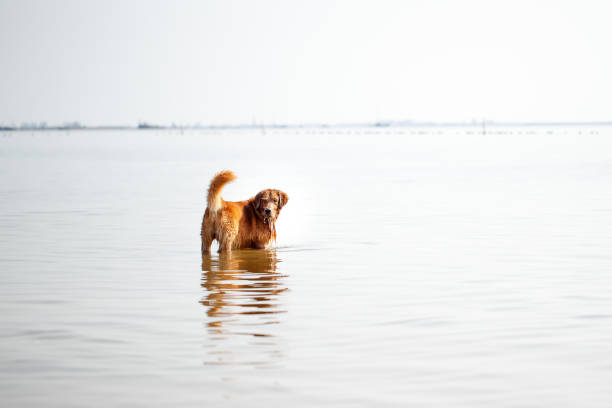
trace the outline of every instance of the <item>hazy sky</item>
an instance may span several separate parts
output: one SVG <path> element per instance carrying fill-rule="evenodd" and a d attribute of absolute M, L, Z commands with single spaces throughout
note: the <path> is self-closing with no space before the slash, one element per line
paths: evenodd
<path fill-rule="evenodd" d="M 108 123 L 134 125 L 137 121 L 215 124 L 260 122 L 275 123 L 368 121 L 386 119 L 439 120 L 612 120 L 612 1 L 380 1 L 74 1 L 0 0 L 0 124 L 42 121 L 53 123 L 76 121 L 91 125 Z"/>

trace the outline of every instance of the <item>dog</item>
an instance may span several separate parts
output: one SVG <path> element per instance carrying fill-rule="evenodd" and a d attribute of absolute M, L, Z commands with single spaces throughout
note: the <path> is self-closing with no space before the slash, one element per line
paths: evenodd
<path fill-rule="evenodd" d="M 289 199 L 288 195 L 280 190 L 272 189 L 262 190 L 253 197 L 245 201 L 231 202 L 226 201 L 221 198 L 221 191 L 225 184 L 232 181 L 236 178 L 233 172 L 225 170 L 216 174 L 210 182 L 207 199 L 207 206 L 203 218 L 201 232 L 202 246 L 201 244 L 202 255 L 209 253 L 213 241 L 217 240 L 219 244 L 219 252 L 229 252 L 233 249 L 264 249 L 272 240 L 276 240 L 276 232 L 275 223 L 281 210 L 287 203 Z"/>

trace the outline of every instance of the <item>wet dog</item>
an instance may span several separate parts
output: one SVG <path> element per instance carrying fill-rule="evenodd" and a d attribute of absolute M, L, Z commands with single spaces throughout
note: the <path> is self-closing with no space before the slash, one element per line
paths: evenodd
<path fill-rule="evenodd" d="M 266 247 L 272 240 L 276 240 L 276 233 L 275 224 L 281 209 L 288 201 L 288 195 L 280 190 L 272 189 L 262 190 L 253 197 L 245 201 L 231 202 L 226 201 L 221 198 L 221 190 L 225 184 L 237 178 L 232 171 L 221 171 L 212 178 L 208 191 L 207 206 L 203 218 L 201 232 L 202 244 L 201 249 L 203 254 L 209 253 L 212 242 L 217 239 L 219 246 L 219 252 L 227 252 L 233 249 L 243 249 L 248 248 L 261 249 Z"/>

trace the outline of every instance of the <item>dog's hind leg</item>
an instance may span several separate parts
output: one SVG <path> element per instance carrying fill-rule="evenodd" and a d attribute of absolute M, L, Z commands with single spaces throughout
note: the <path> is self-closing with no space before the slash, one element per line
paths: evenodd
<path fill-rule="evenodd" d="M 225 240 L 221 242 L 220 243 L 218 251 L 220 253 L 226 253 L 231 252 L 232 245 L 232 241 L 230 240 Z"/>
<path fill-rule="evenodd" d="M 228 214 L 224 214 L 221 218 L 221 223 L 220 234 L 218 237 L 219 244 L 219 248 L 218 252 L 230 252 L 233 246 L 235 241 L 238 234 L 238 225 L 236 221 Z"/>
<path fill-rule="evenodd" d="M 201 250 L 203 255 L 206 254 L 210 253 L 210 248 L 212 244 L 213 239 L 206 234 L 202 233 L 202 239 Z"/>
<path fill-rule="evenodd" d="M 237 234 L 232 231 L 223 231 L 223 233 L 219 239 L 219 248 L 218 253 L 225 252 L 230 252 L 233 246 Z"/>
<path fill-rule="evenodd" d="M 214 228 L 212 220 L 209 214 L 209 210 L 207 209 L 204 216 L 202 224 L 201 233 L 201 247 L 202 255 L 210 253 L 210 248 L 214 239 L 214 235 L 213 228 Z"/>

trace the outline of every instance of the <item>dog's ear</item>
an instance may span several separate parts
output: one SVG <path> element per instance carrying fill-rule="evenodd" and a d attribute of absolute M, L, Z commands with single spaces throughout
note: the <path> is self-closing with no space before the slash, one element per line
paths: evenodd
<path fill-rule="evenodd" d="M 280 210 L 284 205 L 286 205 L 289 199 L 288 195 L 285 193 L 281 191 L 278 191 L 279 197 L 278 209 Z"/>
<path fill-rule="evenodd" d="M 259 192 L 254 198 L 253 200 L 256 211 L 260 209 L 261 199 L 261 192 Z"/>

